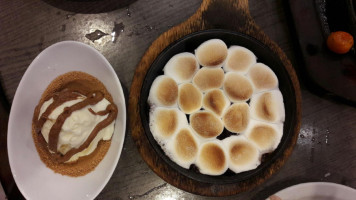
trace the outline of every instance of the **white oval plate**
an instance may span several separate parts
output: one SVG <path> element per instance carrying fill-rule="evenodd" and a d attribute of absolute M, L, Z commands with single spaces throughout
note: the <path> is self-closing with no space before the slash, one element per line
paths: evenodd
<path fill-rule="evenodd" d="M 283 200 L 355 200 L 356 194 L 356 190 L 352 188 L 342 185 L 333 183 L 325 182 L 313 182 L 309 183 L 304 183 L 289 187 L 278 192 L 274 195 Z M 274 198 L 269 198 L 272 199 Z"/>
<path fill-rule="evenodd" d="M 13 101 L 9 118 L 8 131 L 8 140 L 7 138 L 9 160 L 13 176 L 19 189 L 26 199 L 92 199 L 97 196 L 107 183 L 116 167 L 123 145 L 125 135 L 126 117 L 126 113 L 125 100 L 121 85 L 115 72 L 109 62 L 95 49 L 85 44 L 72 41 L 63 41 L 55 44 L 47 48 L 36 57 L 26 71 L 19 84 Z M 70 71 L 82 71 L 92 75 L 100 80 L 106 87 L 111 94 L 119 110 L 111 145 L 107 153 L 96 169 L 84 176 L 78 177 L 70 177 L 55 173 L 42 162 L 35 147 L 31 132 L 32 119 L 35 106 L 37 105 L 42 94 L 51 81 L 60 75 Z"/>

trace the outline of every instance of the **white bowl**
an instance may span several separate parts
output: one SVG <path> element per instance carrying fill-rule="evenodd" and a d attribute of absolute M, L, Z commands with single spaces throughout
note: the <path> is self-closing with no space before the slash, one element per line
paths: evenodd
<path fill-rule="evenodd" d="M 8 130 L 8 154 L 12 173 L 19 189 L 26 199 L 92 199 L 96 197 L 104 187 L 112 175 L 120 156 L 124 141 L 126 124 L 126 113 L 125 100 L 121 85 L 115 72 L 109 62 L 95 49 L 85 44 L 72 41 L 63 41 L 55 44 L 47 48 L 36 57 L 26 71 L 17 89 L 12 105 L 9 119 Z M 55 79 L 56 77 L 70 71 L 81 71 L 92 75 L 100 80 L 106 87 L 111 94 L 119 110 L 114 132 L 110 148 L 104 158 L 94 170 L 85 176 L 77 177 L 70 177 L 55 173 L 42 162 L 35 147 L 31 131 L 32 119 L 35 106 L 37 105 L 42 94 L 51 81 Z"/>
<path fill-rule="evenodd" d="M 283 200 L 354 200 L 356 196 L 356 190 L 352 188 L 342 185 L 334 183 L 324 182 L 311 182 L 309 183 L 304 183 L 292 186 L 284 189 L 276 193 L 275 196 L 276 196 Z M 269 198 L 272 199 L 274 198 Z"/>

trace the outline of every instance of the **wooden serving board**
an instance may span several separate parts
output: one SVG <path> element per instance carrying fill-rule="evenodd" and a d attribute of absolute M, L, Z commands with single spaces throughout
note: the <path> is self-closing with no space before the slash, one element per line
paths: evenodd
<path fill-rule="evenodd" d="M 301 112 L 301 97 L 298 79 L 292 66 L 285 54 L 275 42 L 271 41 L 255 23 L 250 15 L 248 5 L 248 0 L 203 0 L 201 5 L 194 15 L 184 22 L 172 28 L 158 37 L 147 50 L 137 67 L 134 76 L 130 92 L 129 103 L 129 119 L 132 137 L 142 157 L 154 172 L 167 182 L 179 188 L 192 193 L 209 196 L 224 196 L 236 194 L 253 188 L 268 178 L 274 173 L 279 170 L 291 153 L 297 140 L 300 126 Z M 139 102 L 142 85 L 146 74 L 151 65 L 159 54 L 170 44 L 180 38 L 191 33 L 214 28 L 225 29 L 240 32 L 251 36 L 260 41 L 268 47 L 278 56 L 286 69 L 292 81 L 295 92 L 296 110 L 296 116 L 297 122 L 293 131 L 294 135 L 287 148 L 277 160 L 256 177 L 238 183 L 228 184 L 219 184 L 205 183 L 197 181 L 182 175 L 174 170 L 159 157 L 149 142 L 146 136 L 143 128 L 139 110 Z"/>

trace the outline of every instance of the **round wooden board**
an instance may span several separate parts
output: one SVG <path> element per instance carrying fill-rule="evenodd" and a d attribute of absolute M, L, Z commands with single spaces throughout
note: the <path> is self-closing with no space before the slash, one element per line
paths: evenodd
<path fill-rule="evenodd" d="M 262 32 L 252 19 L 249 13 L 248 4 L 248 0 L 203 0 L 202 4 L 195 14 L 183 23 L 172 28 L 158 37 L 147 50 L 136 69 L 131 87 L 129 101 L 129 119 L 132 137 L 142 157 L 152 170 L 164 180 L 174 186 L 186 191 L 200 195 L 213 196 L 224 196 L 233 195 L 253 188 L 267 179 L 274 173 L 279 170 L 291 153 L 297 140 L 300 127 L 301 115 L 301 94 L 298 79 L 294 70 L 290 62 L 282 50 Z M 182 175 L 165 163 L 157 154 L 149 142 L 143 128 L 139 110 L 140 109 L 139 102 L 142 85 L 146 74 L 151 65 L 159 54 L 170 44 L 180 38 L 191 33 L 202 30 L 212 29 L 213 28 L 225 29 L 243 33 L 251 36 L 260 41 L 272 50 L 279 58 L 288 72 L 293 84 L 295 92 L 296 110 L 295 117 L 297 121 L 293 131 L 293 136 L 283 154 L 272 164 L 256 177 L 238 183 L 230 184 L 217 184 L 205 183 L 197 181 Z"/>

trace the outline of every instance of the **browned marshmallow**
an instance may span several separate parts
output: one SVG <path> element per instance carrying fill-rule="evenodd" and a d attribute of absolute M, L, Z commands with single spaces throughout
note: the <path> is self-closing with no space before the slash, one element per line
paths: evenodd
<path fill-rule="evenodd" d="M 158 106 L 162 106 L 169 107 L 176 106 L 178 97 L 178 86 L 176 82 L 171 78 L 165 75 L 161 75 L 156 78 L 152 84 L 149 95 L 148 100 L 150 103 Z"/>
<path fill-rule="evenodd" d="M 276 123 L 279 122 L 283 122 L 285 117 L 284 108 L 283 98 L 282 95 L 279 90 L 272 90 L 272 91 L 261 93 L 256 94 L 252 96 L 250 105 L 251 109 L 251 117 L 255 119 Z"/>
<path fill-rule="evenodd" d="M 168 155 L 170 155 L 170 158 L 178 164 L 183 167 L 187 169 L 189 169 L 190 165 L 194 162 L 198 153 L 199 145 L 198 140 L 190 128 L 191 127 L 187 127 L 180 129 L 178 133 L 175 136 L 167 145 Z"/>
<path fill-rule="evenodd" d="M 207 110 L 209 110 L 215 113 L 216 115 L 221 116 L 226 109 L 227 109 L 230 104 L 230 102 L 221 89 L 214 89 L 209 91 L 204 95 L 203 100 L 203 108 Z"/>
<path fill-rule="evenodd" d="M 180 53 L 174 56 L 168 61 L 163 70 L 165 75 L 167 75 L 174 79 L 178 84 L 188 82 L 190 82 L 194 75 L 199 69 L 199 64 L 196 59 L 194 54 L 186 52 L 182 53 Z"/>
<path fill-rule="evenodd" d="M 195 84 L 200 90 L 204 92 L 208 90 L 213 89 L 221 88 L 223 84 L 224 78 L 224 71 L 220 68 L 212 68 L 214 69 L 206 68 L 201 68 L 196 74 L 193 79 L 193 84 Z"/>
<path fill-rule="evenodd" d="M 267 66 L 261 63 L 257 63 L 250 68 L 248 76 L 249 76 L 255 88 L 255 92 L 259 92 L 260 91 L 273 89 L 277 87 L 278 85 L 278 80 L 274 72 Z"/>
<path fill-rule="evenodd" d="M 251 66 L 256 63 L 256 56 L 249 50 L 243 47 L 239 46 L 231 46 L 228 50 L 228 55 L 226 61 L 224 65 L 224 70 L 228 72 L 231 71 L 237 72 L 241 73 L 246 74 Z"/>
<path fill-rule="evenodd" d="M 238 73 L 234 72 L 228 72 L 230 73 L 226 73 L 223 88 L 228 98 L 233 102 L 244 101 L 248 100 L 251 96 L 253 92 L 253 88 L 251 82 L 244 76 Z"/>
<path fill-rule="evenodd" d="M 232 105 L 231 105 L 224 114 L 222 118 L 224 124 L 226 129 L 234 133 L 240 133 L 244 131 L 247 127 L 249 120 L 250 116 L 249 115 L 249 107 L 247 103 L 236 103 Z"/>
<path fill-rule="evenodd" d="M 198 88 L 192 84 L 190 83 L 184 83 L 179 86 L 178 97 L 178 104 L 180 108 L 184 113 L 189 114 L 193 113 L 193 112 L 197 111 L 201 108 L 202 104 L 202 94 Z"/>
<path fill-rule="evenodd" d="M 239 135 L 240 136 L 232 136 L 225 139 L 224 139 L 223 143 L 225 147 L 228 154 L 229 164 L 229 168 L 236 173 L 237 173 L 254 169 L 260 164 L 260 154 L 257 148 L 253 143 L 249 141 L 243 136 Z"/>
<path fill-rule="evenodd" d="M 150 112 L 150 129 L 152 133 L 152 134 L 158 142 L 164 142 L 163 140 L 169 139 L 175 133 L 181 128 L 187 125 L 187 120 L 185 114 L 176 108 L 170 108 L 158 107 L 156 108 Z"/>
<path fill-rule="evenodd" d="M 190 115 L 190 124 L 191 126 L 197 134 L 204 138 L 212 138 L 217 136 L 221 134 L 224 128 L 222 121 L 214 114 L 212 112 L 208 111 L 199 111 Z"/>
<path fill-rule="evenodd" d="M 272 151 L 277 148 L 278 145 L 283 134 L 283 124 L 280 123 L 276 124 L 261 122 L 262 121 L 251 120 L 251 123 L 245 133 L 246 137 L 257 146 L 262 153 L 267 153 Z"/>
<path fill-rule="evenodd" d="M 221 67 L 223 64 L 226 58 L 228 53 L 226 44 L 221 40 L 219 39 L 213 39 L 206 41 L 203 43 L 196 49 L 195 54 L 199 63 L 203 66 L 206 67 Z"/>
<path fill-rule="evenodd" d="M 220 175 L 224 173 L 227 169 L 228 165 L 227 157 L 225 152 L 221 141 L 215 140 L 216 141 L 211 141 L 201 145 L 196 163 L 201 173 L 207 174 L 210 175 Z"/>

